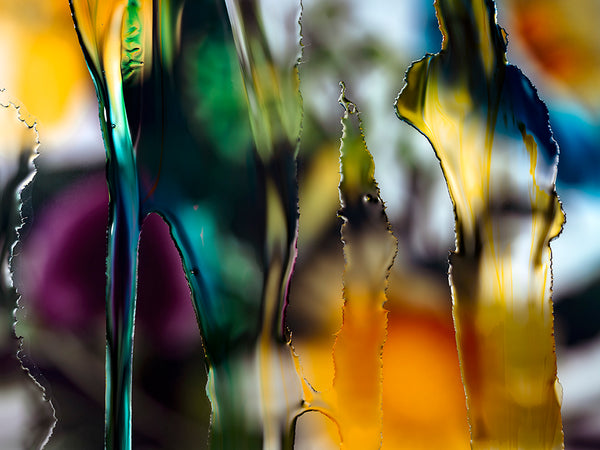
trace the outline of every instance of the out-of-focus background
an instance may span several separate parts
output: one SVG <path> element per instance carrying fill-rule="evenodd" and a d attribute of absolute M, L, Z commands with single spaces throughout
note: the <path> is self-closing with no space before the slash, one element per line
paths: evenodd
<path fill-rule="evenodd" d="M 341 275 L 344 260 L 339 239 L 338 156 L 342 109 L 338 102 L 340 80 L 346 83 L 349 97 L 361 110 L 367 145 L 375 158 L 376 175 L 399 248 L 388 291 L 389 327 L 384 356 L 384 447 L 391 449 L 469 448 L 466 415 L 450 312 L 451 302 L 447 279 L 447 255 L 454 246 L 452 210 L 441 171 L 431 148 L 420 135 L 394 116 L 393 102 L 403 84 L 403 75 L 412 61 L 439 50 L 441 40 L 432 2 L 411 1 L 303 0 L 302 25 L 304 52 L 299 71 L 305 112 L 299 166 L 301 212 L 298 261 L 292 283 L 288 323 L 312 386 L 326 389 L 334 371 L 330 348 L 341 323 Z M 46 449 L 100 448 L 102 444 L 104 396 L 104 267 L 107 207 L 103 148 L 94 89 L 75 35 L 67 0 L 0 0 L 0 120 L 0 242 L 3 251 L 0 313 L 0 449 L 36 448 L 47 439 L 47 428 L 58 419 Z M 563 234 L 553 243 L 555 318 L 559 374 L 564 390 L 563 417 L 567 449 L 600 449 L 600 284 L 600 111 L 600 3 L 594 0 L 498 0 L 498 21 L 509 33 L 509 59 L 533 81 L 549 109 L 553 131 L 561 149 L 557 186 L 568 220 Z M 202 348 L 178 254 L 170 241 L 166 225 L 153 215 L 144 225 L 140 250 L 140 281 L 134 364 L 134 431 L 135 449 L 202 448 L 206 441 L 210 411 L 204 388 L 206 381 Z M 26 364 L 52 401 L 52 407 L 16 360 L 18 345 L 12 327 L 16 296 L 9 286 L 6 260 L 18 221 L 14 188 L 27 178 L 28 154 L 37 148 L 37 177 L 24 193 L 26 222 L 13 264 L 21 296 L 17 333 L 24 336 L 23 351 Z M 264 1 L 265 21 L 274 35 L 294 36 L 294 1 Z M 37 137 L 25 110 L 37 120 Z M 318 426 L 305 419 L 303 427 Z"/>

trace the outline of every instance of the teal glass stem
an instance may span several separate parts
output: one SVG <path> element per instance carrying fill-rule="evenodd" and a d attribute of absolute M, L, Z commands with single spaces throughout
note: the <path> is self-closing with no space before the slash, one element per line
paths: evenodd
<path fill-rule="evenodd" d="M 130 449 L 132 445 L 131 387 L 137 272 L 137 247 L 143 218 L 157 212 L 168 224 L 181 257 L 203 341 L 208 373 L 207 393 L 212 407 L 210 448 L 290 448 L 293 420 L 302 404 L 302 392 L 284 323 L 285 300 L 296 250 L 297 219 L 296 153 L 300 127 L 301 109 L 295 60 L 283 65 L 272 58 L 257 2 L 225 2 L 233 30 L 221 27 L 225 9 L 214 2 L 190 2 L 176 1 L 116 1 L 70 0 L 78 34 L 96 88 L 107 157 L 107 180 L 110 194 L 108 240 L 106 309 L 107 317 L 106 449 Z M 238 52 L 240 68 L 235 61 L 234 50 Z"/>
<path fill-rule="evenodd" d="M 124 9 L 122 16 L 113 16 L 111 22 L 106 27 L 106 33 L 102 38 L 108 42 L 104 48 L 89 48 L 78 24 L 77 8 L 88 7 L 87 13 L 93 16 L 92 5 L 83 5 L 71 2 L 73 16 L 80 41 L 95 86 L 100 108 L 99 118 L 106 151 L 107 165 L 107 182 L 109 193 L 109 206 L 106 299 L 106 379 L 105 402 L 105 449 L 130 449 L 132 445 L 132 427 L 131 404 L 133 350 L 137 273 L 137 250 L 141 224 L 140 204 L 135 152 L 129 126 L 122 84 L 121 59 L 115 60 L 114 55 L 121 55 L 120 41 L 115 41 L 115 34 L 120 32 L 125 14 L 131 12 Z M 137 2 L 130 2 L 129 7 L 138 8 Z M 94 26 L 96 17 L 92 17 Z"/>

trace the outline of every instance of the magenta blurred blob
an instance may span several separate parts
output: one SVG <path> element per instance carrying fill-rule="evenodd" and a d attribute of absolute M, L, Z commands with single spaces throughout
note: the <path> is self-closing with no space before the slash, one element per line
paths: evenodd
<path fill-rule="evenodd" d="M 107 247 L 106 228 L 108 220 L 108 196 L 104 172 L 100 172 L 75 183 L 62 191 L 35 216 L 30 230 L 23 240 L 22 254 L 17 258 L 17 264 L 28 269 L 19 271 L 18 283 L 22 296 L 21 304 L 26 308 L 28 316 L 52 328 L 80 332 L 91 326 L 104 327 L 105 261 Z M 153 214 L 146 218 L 142 229 L 140 245 L 139 282 L 137 321 L 138 330 L 151 339 L 151 344 L 169 352 L 198 344 L 200 338 L 190 297 L 190 292 L 183 272 L 179 254 L 172 241 L 168 227 L 158 215 Z"/>

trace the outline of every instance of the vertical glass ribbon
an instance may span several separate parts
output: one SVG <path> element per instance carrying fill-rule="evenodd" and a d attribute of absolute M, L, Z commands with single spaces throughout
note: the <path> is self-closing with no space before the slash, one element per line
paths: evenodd
<path fill-rule="evenodd" d="M 418 130 L 429 140 L 441 164 L 455 212 L 456 251 L 450 257 L 450 275 L 456 336 L 466 393 L 473 448 L 562 448 L 561 389 L 557 379 L 553 332 L 551 255 L 549 241 L 560 233 L 564 218 L 555 189 L 558 149 L 549 127 L 547 110 L 531 83 L 516 67 L 507 64 L 506 53 L 507 41 L 505 31 L 497 25 L 493 0 L 436 0 L 435 7 L 443 37 L 442 50 L 413 64 L 406 75 L 406 83 L 395 103 L 398 116 Z"/>
<path fill-rule="evenodd" d="M 389 273 L 397 250 L 397 242 L 392 233 L 374 175 L 375 167 L 373 159 L 367 148 L 362 131 L 358 108 L 346 98 L 345 85 L 341 82 L 342 90 L 339 100 L 345 110 L 342 121 L 343 129 L 340 152 L 340 163 L 341 177 L 339 188 L 341 204 L 340 214 L 344 222 L 341 231 L 345 259 L 343 325 L 337 335 L 333 354 L 335 366 L 335 375 L 331 402 L 342 440 L 342 449 L 373 449 L 382 447 L 382 425 L 383 347 L 387 334 L 387 312 L 384 308 Z"/>
<path fill-rule="evenodd" d="M 208 384 L 219 411 L 213 418 L 212 448 L 290 448 L 293 444 L 293 423 L 302 405 L 302 388 L 288 339 L 284 316 L 290 277 L 295 259 L 298 216 L 298 200 L 296 174 L 296 158 L 302 114 L 297 65 L 300 49 L 300 34 L 296 35 L 291 56 L 276 58 L 273 45 L 277 43 L 268 38 L 264 21 L 265 3 L 258 0 L 225 0 L 228 15 L 244 85 L 254 143 L 254 155 L 257 173 L 257 196 L 255 212 L 249 216 L 259 223 L 260 246 L 257 250 L 262 278 L 260 297 L 254 300 L 259 309 L 251 320 L 256 322 L 248 340 L 240 345 L 237 351 L 220 366 L 216 366 Z M 249 403 L 244 404 L 245 411 L 240 411 L 240 392 L 250 379 L 253 392 L 246 393 Z M 300 4 L 295 14 L 299 21 Z"/>
<path fill-rule="evenodd" d="M 181 255 L 203 340 L 209 373 L 207 391 L 212 405 L 211 448 L 279 448 L 292 440 L 291 424 L 300 407 L 302 392 L 282 321 L 288 281 L 295 253 L 297 198 L 295 157 L 301 114 L 295 61 L 283 68 L 274 63 L 261 21 L 259 2 L 225 2 L 235 37 L 235 46 L 229 29 L 224 29 L 218 2 L 187 2 L 172 0 L 72 0 L 71 4 L 79 38 L 98 93 L 100 116 L 107 154 L 107 171 L 110 196 L 109 253 L 107 260 L 107 351 L 106 448 L 131 448 L 131 368 L 136 289 L 137 247 L 142 219 L 152 212 L 160 214 L 169 226 Z M 236 48 L 243 76 L 241 81 L 235 57 Z M 242 81 L 247 95 L 247 105 L 242 93 Z"/>
<path fill-rule="evenodd" d="M 96 88 L 100 109 L 100 122 L 107 155 L 107 175 L 109 191 L 109 216 L 106 301 L 107 329 L 105 447 L 110 448 L 126 449 L 131 448 L 131 399 L 132 365 L 137 269 L 137 248 L 141 224 L 141 217 L 136 157 L 125 100 L 125 86 L 141 78 L 141 72 L 147 72 L 151 66 L 152 6 L 151 0 L 143 2 L 121 0 L 101 1 L 72 0 L 71 6 L 80 42 Z"/>

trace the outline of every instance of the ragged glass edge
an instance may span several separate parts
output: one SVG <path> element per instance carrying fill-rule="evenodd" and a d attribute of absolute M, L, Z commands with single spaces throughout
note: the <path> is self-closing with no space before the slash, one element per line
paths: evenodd
<path fill-rule="evenodd" d="M 497 24 L 495 5 L 491 0 L 449 1 L 437 0 L 435 4 L 443 39 L 441 52 L 414 63 L 406 73 L 405 84 L 396 101 L 397 116 L 415 128 L 429 140 L 441 164 L 455 212 L 456 251 L 451 255 L 450 278 L 457 343 L 466 395 L 473 448 L 512 446 L 532 448 L 564 448 L 560 410 L 562 396 L 557 377 L 551 295 L 552 280 L 550 243 L 561 231 L 565 218 L 555 190 L 558 150 L 549 126 L 547 110 L 534 88 L 519 70 L 506 63 L 507 35 Z"/>
<path fill-rule="evenodd" d="M 332 421 L 336 426 L 337 434 L 328 436 L 332 440 L 339 440 L 342 449 L 361 449 L 380 448 L 383 441 L 383 415 L 382 402 L 383 380 L 383 348 L 387 334 L 387 311 L 384 307 L 389 274 L 397 251 L 397 241 L 392 233 L 374 174 L 374 161 L 367 148 L 357 107 L 346 98 L 346 89 L 344 83 L 340 83 L 341 91 L 339 102 L 344 108 L 339 154 L 341 175 L 339 184 L 340 206 L 339 215 L 343 221 L 340 231 L 345 261 L 343 280 L 344 298 L 342 326 L 337 333 L 332 352 L 334 371 L 331 389 L 314 394 L 322 406 L 316 410 Z"/>
<path fill-rule="evenodd" d="M 302 382 L 302 407 L 296 412 L 292 421 L 292 433 L 294 434 L 297 420 L 309 411 L 319 413 L 336 425 L 336 432 L 329 438 L 340 441 L 345 448 L 378 448 L 382 443 L 382 351 L 387 327 L 386 312 L 383 308 L 387 279 L 396 249 L 396 241 L 391 234 L 391 228 L 387 220 L 374 177 L 374 164 L 371 156 L 367 151 L 360 125 L 348 122 L 356 118 L 357 109 L 343 97 L 342 105 L 347 109 L 342 121 L 343 129 L 342 146 L 355 146 L 354 138 L 359 135 L 359 160 L 348 163 L 342 162 L 342 172 L 351 180 L 350 171 L 367 171 L 366 179 L 355 180 L 352 184 L 342 182 L 341 193 L 342 207 L 348 212 L 350 203 L 368 204 L 367 209 L 374 205 L 377 210 L 375 222 L 380 227 L 381 235 L 374 235 L 374 239 L 384 241 L 381 258 L 383 262 L 371 271 L 367 271 L 378 287 L 372 297 L 375 305 L 363 305 L 360 298 L 355 298 L 356 308 L 348 308 L 346 324 L 338 335 L 337 348 L 332 351 L 332 357 L 338 361 L 332 388 L 318 393 L 303 376 L 301 358 L 293 352 L 294 364 Z M 271 145 L 280 137 L 280 130 L 287 130 L 287 140 L 299 132 L 289 125 L 294 121 L 280 123 L 281 117 L 271 116 L 275 111 L 265 106 L 270 86 L 265 86 L 267 91 L 255 88 L 266 80 L 260 77 L 261 69 L 254 67 L 252 60 L 252 43 L 243 32 L 243 15 L 234 1 L 227 3 L 249 102 L 257 150 L 261 159 L 269 160 L 277 149 Z M 379 318 L 371 327 L 367 327 L 366 336 L 375 329 L 376 339 L 372 342 L 353 327 L 352 317 L 364 321 L 364 310 Z M 361 217 L 348 217 L 350 225 L 345 226 L 349 233 L 341 231 L 343 241 L 349 245 L 360 245 L 351 235 L 352 226 L 360 227 Z M 366 411 L 356 407 L 356 398 L 351 392 L 367 386 L 364 402 L 371 411 L 368 415 L 369 426 L 365 426 Z M 364 365 L 365 353 L 373 358 L 367 369 L 368 375 L 366 380 L 356 374 L 357 367 Z M 364 353 L 357 347 L 366 341 L 371 346 Z M 380 244 L 371 242 L 376 247 Z M 295 435 L 290 441 L 295 442 Z"/>
<path fill-rule="evenodd" d="M 20 222 L 15 229 L 15 241 L 10 248 L 9 254 L 0 254 L 2 267 L 8 263 L 9 279 L 2 275 L 2 285 L 6 288 L 4 292 L 10 292 L 15 299 L 14 318 L 13 328 L 15 336 L 18 340 L 18 349 L 16 355 L 22 368 L 34 383 L 41 393 L 41 400 L 48 405 L 51 412 L 51 422 L 47 431 L 37 438 L 35 444 L 39 448 L 43 448 L 48 442 L 52 435 L 57 422 L 56 411 L 50 397 L 49 386 L 36 364 L 26 352 L 27 326 L 27 320 L 28 312 L 23 304 L 15 272 L 24 234 L 24 228 L 27 222 L 32 219 L 31 194 L 32 185 L 37 169 L 35 163 L 40 143 L 35 119 L 18 100 L 9 97 L 5 89 L 0 89 L 0 106 L 9 110 L 14 109 L 14 117 L 17 121 L 16 126 L 26 125 L 28 132 L 33 132 L 33 142 L 20 146 L 17 172 L 10 181 L 18 200 L 18 214 Z"/>
<path fill-rule="evenodd" d="M 286 294 L 285 302 L 282 309 L 281 323 L 282 331 L 288 336 L 287 341 L 292 357 L 295 371 L 300 381 L 302 393 L 299 407 L 292 419 L 290 426 L 290 448 L 294 448 L 299 439 L 307 439 L 298 433 L 298 421 L 308 414 L 314 414 L 330 421 L 333 425 L 335 435 L 334 439 L 341 443 L 342 437 L 340 428 L 335 416 L 335 412 L 332 408 L 330 399 L 325 395 L 326 393 L 315 388 L 307 375 L 302 363 L 303 357 L 295 348 L 293 335 L 286 325 L 286 312 L 288 305 L 288 298 Z M 304 129 L 304 101 L 301 88 L 302 80 L 299 74 L 299 64 L 303 63 L 304 54 L 303 17 L 304 9 L 303 0 L 299 0 L 298 31 L 298 52 L 294 69 L 298 84 L 298 97 L 300 112 L 300 124 L 297 136 L 296 157 L 300 148 L 300 142 Z M 293 263 L 290 273 L 291 278 L 298 254 L 298 233 L 295 235 Z M 301 213 L 299 199 L 297 199 L 297 212 L 296 227 L 298 230 L 299 218 Z M 298 187 L 298 173 L 296 168 L 296 184 Z"/>
<path fill-rule="evenodd" d="M 346 98 L 346 86 L 342 81 L 339 102 L 344 108 L 343 129 L 340 150 L 340 166 L 341 176 L 339 185 L 341 209 L 338 213 L 344 222 L 340 231 L 344 250 L 345 268 L 343 278 L 344 291 L 343 324 L 336 336 L 334 351 L 335 374 L 334 385 L 340 396 L 340 413 L 344 414 L 346 420 L 353 420 L 352 431 L 348 433 L 344 448 L 381 448 L 384 442 L 383 429 L 383 349 L 387 338 L 388 312 L 385 307 L 391 269 L 398 251 L 398 242 L 393 233 L 375 175 L 375 163 L 366 143 L 360 113 L 356 105 Z M 344 363 L 352 363 L 361 368 L 361 373 L 356 373 L 353 367 L 344 367 Z M 360 392 L 365 396 L 361 399 L 351 398 L 352 392 Z M 364 404 L 363 408 L 356 408 L 356 400 Z M 365 320 L 370 326 L 365 330 L 361 325 Z M 355 178 L 357 170 L 360 178 Z"/>

